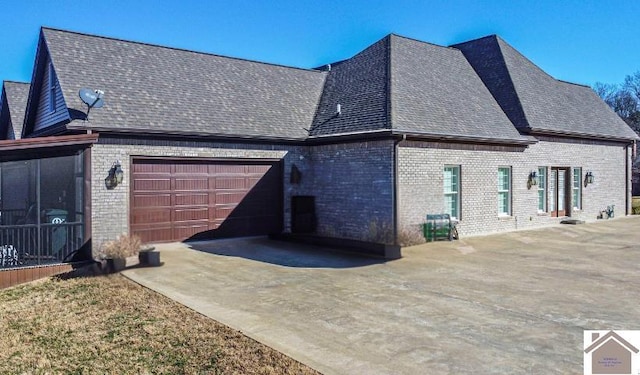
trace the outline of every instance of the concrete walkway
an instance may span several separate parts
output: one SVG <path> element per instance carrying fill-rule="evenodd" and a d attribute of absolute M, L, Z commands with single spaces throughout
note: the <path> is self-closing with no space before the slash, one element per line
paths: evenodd
<path fill-rule="evenodd" d="M 557 374 L 582 373 L 583 329 L 638 329 L 640 290 L 640 216 L 580 225 L 563 225 L 535 231 L 525 231 L 403 248 L 403 259 L 387 262 L 332 253 L 311 247 L 270 241 L 262 238 L 240 239 L 184 244 L 179 243 L 159 245 L 164 265 L 158 268 L 138 268 L 125 271 L 126 276 L 284 353 L 326 374 Z"/>

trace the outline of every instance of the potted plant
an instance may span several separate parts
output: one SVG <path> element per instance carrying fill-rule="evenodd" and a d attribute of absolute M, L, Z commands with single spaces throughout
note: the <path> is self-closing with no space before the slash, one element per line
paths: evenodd
<path fill-rule="evenodd" d="M 139 260 L 139 264 L 143 266 L 160 266 L 160 253 L 157 251 L 155 251 L 155 247 L 148 245 L 144 245 L 140 250 L 138 256 Z"/>
<path fill-rule="evenodd" d="M 142 245 L 141 239 L 137 236 L 133 235 L 134 236 L 123 234 L 115 240 L 106 242 L 101 246 L 100 257 L 105 260 L 107 272 L 119 272 L 126 268 L 126 258 L 137 255 Z"/>

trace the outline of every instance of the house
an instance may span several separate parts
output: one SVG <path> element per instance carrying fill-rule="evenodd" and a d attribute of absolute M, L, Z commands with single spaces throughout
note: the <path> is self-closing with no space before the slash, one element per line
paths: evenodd
<path fill-rule="evenodd" d="M 583 352 L 591 355 L 591 374 L 632 374 L 632 354 L 637 354 L 639 350 L 615 332 L 611 331 L 601 336 L 597 333 L 593 333 L 592 342 Z"/>
<path fill-rule="evenodd" d="M 615 206 L 616 215 L 629 214 L 632 147 L 638 136 L 587 87 L 558 81 L 541 70 L 496 35 L 448 47 L 443 47 L 391 34 L 348 59 L 314 69 L 301 69 L 42 27 L 19 140 L 0 141 L 3 207 L 16 213 L 2 225 L 36 224 L 38 233 L 32 235 L 52 259 L 61 260 L 83 244 L 97 251 L 101 244 L 125 232 L 139 235 L 147 242 L 287 233 L 312 233 L 316 236 L 394 244 L 419 235 L 426 213 L 448 213 L 459 221 L 458 230 L 461 236 L 554 224 L 567 217 L 593 221 L 606 206 Z M 83 88 L 104 92 L 104 107 L 90 109 L 77 93 Z M 120 171 L 125 176 L 118 184 L 113 177 Z M 22 186 L 10 194 L 4 186 Z"/>

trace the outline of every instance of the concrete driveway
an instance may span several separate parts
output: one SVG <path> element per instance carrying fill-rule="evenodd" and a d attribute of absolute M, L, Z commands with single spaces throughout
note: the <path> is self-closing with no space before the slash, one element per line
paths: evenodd
<path fill-rule="evenodd" d="M 226 240 L 186 244 L 159 245 L 164 266 L 157 268 L 141 268 L 124 271 L 126 276 L 284 353 L 326 374 L 463 374 L 555 374 L 582 373 L 583 329 L 640 329 L 640 216 L 574 226 L 564 225 L 538 230 L 470 238 L 452 242 L 440 242 L 403 249 L 403 259 L 387 262 L 322 251 L 312 247 L 271 241 L 261 238 Z"/>

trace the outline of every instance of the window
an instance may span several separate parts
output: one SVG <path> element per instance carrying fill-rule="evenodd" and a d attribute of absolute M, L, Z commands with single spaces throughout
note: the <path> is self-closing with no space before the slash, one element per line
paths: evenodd
<path fill-rule="evenodd" d="M 572 206 L 574 210 L 581 210 L 581 190 L 582 172 L 582 168 L 573 168 L 572 191 Z"/>
<path fill-rule="evenodd" d="M 445 213 L 448 213 L 453 218 L 460 219 L 460 166 L 444 166 L 444 201 Z"/>
<path fill-rule="evenodd" d="M 49 66 L 49 72 L 48 70 L 49 75 L 48 79 L 49 89 L 49 108 L 50 112 L 55 112 L 56 110 L 56 82 L 55 73 L 53 68 L 53 64 L 50 63 Z"/>
<path fill-rule="evenodd" d="M 538 212 L 547 212 L 547 167 L 538 167 Z"/>
<path fill-rule="evenodd" d="M 506 216 L 511 215 L 511 167 L 499 167 L 498 170 L 498 214 L 502 216 Z"/>

